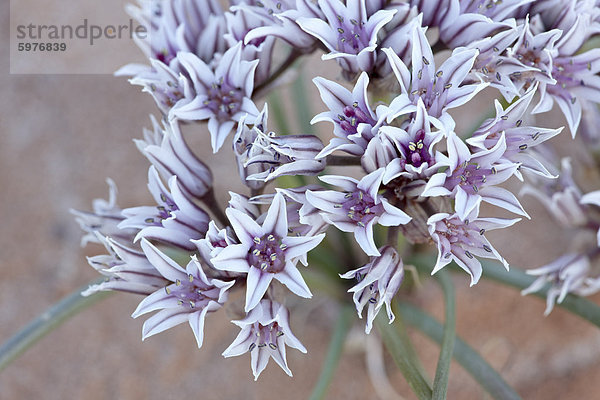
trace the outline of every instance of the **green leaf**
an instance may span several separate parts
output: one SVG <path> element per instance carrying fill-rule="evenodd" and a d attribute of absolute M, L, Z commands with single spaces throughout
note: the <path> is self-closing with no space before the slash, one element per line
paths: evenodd
<path fill-rule="evenodd" d="M 454 341 L 454 349 L 453 354 L 458 363 L 464 367 L 494 399 L 501 400 L 517 400 L 522 399 L 485 360 L 473 349 L 466 343 L 457 336 Z M 399 308 L 407 323 L 413 326 L 438 343 L 442 343 L 444 339 L 444 329 L 441 324 L 432 317 L 416 307 L 406 303 L 400 303 Z"/>
<path fill-rule="evenodd" d="M 26 326 L 3 344 L 0 348 L 0 371 L 2 370 L 39 340 L 73 316 L 86 309 L 100 300 L 105 298 L 114 292 L 98 292 L 86 297 L 82 296 L 81 292 L 87 289 L 91 285 L 97 284 L 103 282 L 106 278 L 102 278 L 91 282 L 79 288 L 53 305 L 40 315 L 33 320 Z"/>
<path fill-rule="evenodd" d="M 344 343 L 352 321 L 353 307 L 349 306 L 345 306 L 340 313 L 340 314 L 331 337 L 329 348 L 325 359 L 319 379 L 316 384 L 311 395 L 310 400 L 318 400 L 324 398 L 328 387 L 333 377 L 339 361 L 343 348 Z"/>
<path fill-rule="evenodd" d="M 438 400 L 442 400 L 446 399 L 446 395 L 449 376 L 450 364 L 453 353 L 453 348 L 455 341 L 455 296 L 454 287 L 448 272 L 441 270 L 436 275 L 444 293 L 445 305 L 445 322 L 440 353 L 436 370 L 436 374 L 434 379 L 432 399 Z"/>
<path fill-rule="evenodd" d="M 420 400 L 431 399 L 432 394 L 432 390 L 426 379 L 421 372 L 418 366 L 407 355 L 411 352 L 407 349 L 413 345 L 403 340 L 404 335 L 399 335 L 394 327 L 388 323 L 386 314 L 381 312 L 375 321 L 382 338 L 385 345 L 410 387 Z"/>

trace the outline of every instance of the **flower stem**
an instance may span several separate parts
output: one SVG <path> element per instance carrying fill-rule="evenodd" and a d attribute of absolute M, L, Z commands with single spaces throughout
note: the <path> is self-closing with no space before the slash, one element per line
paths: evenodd
<path fill-rule="evenodd" d="M 419 400 L 431 399 L 432 394 L 432 390 L 429 384 L 417 366 L 411 360 L 408 356 L 409 352 L 407 347 L 411 346 L 403 340 L 403 335 L 399 335 L 394 327 L 389 324 L 383 312 L 376 319 L 376 324 L 386 347 L 390 353 L 407 382 Z"/>
<path fill-rule="evenodd" d="M 212 213 L 215 218 L 224 226 L 229 225 L 228 219 L 217 203 L 213 189 L 211 188 L 202 198 L 202 200 Z"/>
<path fill-rule="evenodd" d="M 108 296 L 111 292 L 98 292 L 86 297 L 82 296 L 81 292 L 85 290 L 91 285 L 101 283 L 106 278 L 102 278 L 93 281 L 77 289 L 72 293 L 47 309 L 45 312 L 37 317 L 0 347 L 0 371 L 6 367 L 39 340 L 73 316 Z"/>
<path fill-rule="evenodd" d="M 519 400 L 521 398 L 503 379 L 478 353 L 457 336 L 454 341 L 453 351 L 454 357 L 479 383 L 494 399 L 501 400 Z M 441 324 L 429 315 L 416 307 L 407 303 L 400 303 L 399 306 L 401 312 L 407 322 L 438 343 L 442 343 L 445 337 L 444 330 Z"/>
<path fill-rule="evenodd" d="M 261 92 L 282 75 L 286 71 L 288 70 L 299 57 L 305 54 L 295 50 L 291 50 L 288 56 L 282 63 L 266 80 L 255 87 L 254 92 L 254 97 L 261 97 L 262 93 Z"/>
<path fill-rule="evenodd" d="M 329 348 L 325 359 L 319 379 L 316 384 L 311 395 L 310 400 L 318 400 L 324 398 L 328 387 L 333 377 L 342 352 L 344 343 L 350 327 L 353 313 L 353 307 L 349 306 L 344 306 L 340 313 L 330 340 Z"/>
<path fill-rule="evenodd" d="M 326 157 L 326 162 L 328 166 L 361 166 L 361 158 L 356 156 L 342 156 L 330 155 Z"/>
<path fill-rule="evenodd" d="M 433 387 L 433 400 L 442 400 L 446 399 L 450 365 L 453 353 L 453 349 L 456 334 L 455 329 L 456 322 L 455 315 L 455 294 L 454 287 L 449 274 L 447 271 L 441 270 L 436 275 L 444 293 L 445 303 L 445 322 L 443 334 L 443 338 L 441 342 L 441 348 L 435 375 Z"/>

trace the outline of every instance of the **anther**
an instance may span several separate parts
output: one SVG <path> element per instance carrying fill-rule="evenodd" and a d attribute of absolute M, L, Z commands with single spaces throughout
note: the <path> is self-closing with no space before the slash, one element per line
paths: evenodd
<path fill-rule="evenodd" d="M 267 240 L 272 242 L 273 240 L 274 242 L 275 238 L 271 233 L 269 236 L 268 234 Z"/>
<path fill-rule="evenodd" d="M 254 237 L 253 240 L 255 244 L 259 244 L 261 243 L 261 239 L 258 237 Z"/>
<path fill-rule="evenodd" d="M 425 65 L 429 65 L 429 62 L 425 56 L 424 57 L 423 55 L 422 60 Z"/>
<path fill-rule="evenodd" d="M 438 78 L 443 76 L 443 71 L 441 70 L 437 72 L 436 75 Z"/>
<path fill-rule="evenodd" d="M 256 348 L 256 344 L 255 343 L 251 343 L 249 347 L 249 350 L 247 351 L 251 351 L 250 352 Z"/>
<path fill-rule="evenodd" d="M 492 250 L 489 246 L 485 245 L 483 245 L 483 249 L 487 252 L 490 252 L 491 254 Z"/>
<path fill-rule="evenodd" d="M 175 283 L 176 283 L 176 286 L 181 286 L 181 280 L 177 279 Z"/>
<path fill-rule="evenodd" d="M 527 149 L 528 147 L 528 145 L 526 144 L 522 144 L 520 145 L 519 146 L 519 150 L 521 150 L 522 151 Z"/>
<path fill-rule="evenodd" d="M 370 298 L 369 301 L 371 304 L 376 304 L 377 302 L 378 301 L 374 298 Z"/>
<path fill-rule="evenodd" d="M 473 259 L 473 255 L 467 250 L 465 250 L 465 254 L 468 258 Z"/>
<path fill-rule="evenodd" d="M 258 257 L 258 255 L 259 257 L 261 253 L 258 249 L 254 249 L 252 252 L 253 255 Z"/>
<path fill-rule="evenodd" d="M 190 283 L 194 281 L 194 276 L 191 274 L 189 274 L 188 277 L 188 279 Z"/>
<path fill-rule="evenodd" d="M 339 28 L 337 29 L 340 34 L 343 34 L 344 32 L 345 31 L 341 28 Z"/>
<path fill-rule="evenodd" d="M 273 343 L 269 343 L 269 347 L 273 350 L 276 350 L 277 348 L 277 346 Z"/>
<path fill-rule="evenodd" d="M 281 244 L 279 245 L 281 246 L 279 246 L 281 250 L 283 250 L 287 249 L 287 245 L 283 243 Z"/>
<path fill-rule="evenodd" d="M 165 287 L 165 291 L 167 295 L 170 295 L 171 293 L 171 289 L 169 287 Z"/>
<path fill-rule="evenodd" d="M 277 259 L 277 255 L 278 254 L 275 253 L 271 254 L 270 259 L 272 261 L 276 261 Z"/>
<path fill-rule="evenodd" d="M 446 83 L 448 84 L 444 85 L 444 88 L 447 89 L 451 88 L 452 87 L 452 83 Z"/>
<path fill-rule="evenodd" d="M 484 235 L 485 231 L 486 230 L 482 228 L 482 229 L 479 230 L 479 234 L 482 235 Z"/>
<path fill-rule="evenodd" d="M 539 138 L 540 134 L 540 132 L 537 132 L 531 136 L 533 140 L 537 140 Z"/>
<path fill-rule="evenodd" d="M 517 120 L 515 125 L 518 127 L 520 127 L 522 124 L 522 120 Z"/>

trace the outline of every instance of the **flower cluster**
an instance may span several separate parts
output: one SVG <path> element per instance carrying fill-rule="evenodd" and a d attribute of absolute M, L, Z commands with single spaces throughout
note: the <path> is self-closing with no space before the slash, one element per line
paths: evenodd
<path fill-rule="evenodd" d="M 136 145 L 149 162 L 148 188 L 156 204 L 120 209 L 115 204 L 116 189 L 112 182 L 109 202 L 97 201 L 92 212 L 75 212 L 88 240 L 104 243 L 109 253 L 88 260 L 107 280 L 86 291 L 121 290 L 145 295 L 132 317 L 157 312 L 144 322 L 143 339 L 187 321 L 201 347 L 206 316 L 223 308 L 233 290 L 245 291 L 244 317 L 232 322 L 242 330 L 223 355 L 228 358 L 249 352 L 255 379 L 265 368 L 270 356 L 289 375 L 285 345 L 307 352 L 290 328 L 290 311 L 284 303 L 287 293 L 307 299 L 313 296 L 298 262 L 312 269 L 332 268 L 344 278 L 358 280 L 350 290 L 360 317 L 367 305 L 366 332 L 370 333 L 376 316 L 385 303 L 390 324 L 395 318 L 390 306 L 404 279 L 404 262 L 398 245 L 401 233 L 409 244 L 431 244 L 438 252 L 432 275 L 453 261 L 470 275 L 471 286 L 484 274 L 480 258 L 496 259 L 508 269 L 508 263 L 485 237 L 487 231 L 511 226 L 521 219 L 484 216 L 483 202 L 492 206 L 491 211 L 529 217 L 516 195 L 503 185 L 510 179 L 532 185 L 544 179 L 558 179 L 544 143 L 561 132 L 561 127 L 539 127 L 534 116 L 558 105 L 573 136 L 581 129 L 583 141 L 598 142 L 590 128 L 599 121 L 600 83 L 600 49 L 587 49 L 586 42 L 600 30 L 600 14 L 591 1 L 569 0 L 566 9 L 556 0 L 459 1 L 455 0 L 386 1 L 348 0 L 231 0 L 227 11 L 215 0 L 161 0 L 128 7 L 129 12 L 150 31 L 149 39 L 138 43 L 150 61 L 148 65 L 127 65 L 117 72 L 152 95 L 162 116 Z M 343 82 L 313 77 L 325 108 L 311 121 L 332 123 L 331 135 L 321 137 L 303 132 L 269 132 L 268 108 L 263 95 L 285 82 L 285 72 L 297 59 L 317 51 L 339 72 Z M 600 278 L 590 278 L 591 262 L 599 253 L 600 236 L 593 250 L 578 250 L 530 273 L 540 277 L 527 292 L 550 280 L 549 309 L 569 292 L 588 294 L 600 289 Z M 526 188 L 557 214 L 558 219 L 579 229 L 599 231 L 600 192 L 582 193 L 566 175 L 552 193 Z M 228 145 L 234 149 L 234 163 L 249 194 L 230 192 L 231 201 L 224 208 L 216 202 L 215 191 L 228 190 L 214 185 L 212 172 L 185 140 L 179 125 L 192 122 L 195 134 L 205 136 L 215 154 Z M 483 90 L 497 94 L 491 118 L 474 117 L 471 131 L 456 122 L 453 109 L 471 106 Z M 324 243 L 334 243 L 346 233 L 354 234 L 345 255 L 336 257 L 333 267 L 314 262 L 307 254 Z M 330 166 L 351 167 L 344 172 L 322 175 Z M 300 177 L 280 188 L 278 177 Z M 377 233 L 387 229 L 387 239 Z"/>

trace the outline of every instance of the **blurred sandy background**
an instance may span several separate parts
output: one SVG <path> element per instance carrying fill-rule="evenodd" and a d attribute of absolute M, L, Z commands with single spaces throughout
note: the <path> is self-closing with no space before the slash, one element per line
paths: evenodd
<path fill-rule="evenodd" d="M 101 247 L 79 248 L 81 233 L 68 208 L 90 209 L 92 199 L 107 196 L 106 176 L 114 178 L 120 190 L 118 200 L 121 207 L 152 203 L 146 191 L 146 162 L 133 145 L 132 138 L 140 137 L 142 128 L 149 125 L 148 114 L 158 112 L 151 98 L 122 79 L 106 75 L 9 75 L 8 57 L 0 58 L 0 206 L 2 221 L 0 232 L 0 341 L 4 341 L 53 303 L 97 276 L 83 256 L 102 253 Z M 309 350 L 307 356 L 290 349 L 287 357 L 295 378 L 288 378 L 272 361 L 257 383 L 252 380 L 249 355 L 226 360 L 220 355 L 238 333 L 222 312 L 208 316 L 204 348 L 197 350 L 190 327 L 183 325 L 141 343 L 141 320 L 129 318 L 140 299 L 118 293 L 62 325 L 0 374 L 0 399 L 8 399 L 306 399 L 318 377 L 338 309 L 324 298 L 296 302 L 298 309 L 293 312 L 292 329 Z M 517 291 L 485 281 L 485 273 L 481 283 L 469 290 L 467 276 L 455 277 L 458 295 L 458 333 L 486 357 L 525 399 L 591 399 L 600 397 L 600 331 L 557 308 L 548 318 L 543 318 L 544 302 L 531 297 L 522 298 Z M 545 211 L 526 201 L 535 222 L 520 222 L 509 234 L 491 239 L 514 266 L 538 266 L 560 254 L 568 237 L 557 234 Z M 362 322 L 355 327 L 328 394 L 329 399 L 378 399 L 366 370 Z M 448 399 L 487 399 L 484 391 L 456 364 L 452 365 Z M 84 13 L 124 17 L 122 1 L 109 3 L 71 2 L 60 6 L 63 13 L 77 6 Z M 429 280 L 413 300 L 441 319 L 444 304 L 437 286 Z M 432 377 L 439 347 L 415 333 L 414 340 Z M 1 53 L 8 54 L 9 2 L 0 3 Z M 413 398 L 391 359 L 384 359 L 395 390 L 406 398 Z M 132 42 L 121 41 L 115 50 L 142 59 Z M 190 138 L 200 152 L 209 150 L 208 136 Z M 216 181 L 238 183 L 238 177 L 220 169 Z M 511 241 L 511 233 L 527 240 Z M 227 199 L 225 190 L 219 191 L 220 199 Z M 43 8 L 30 11 L 42 14 Z"/>

